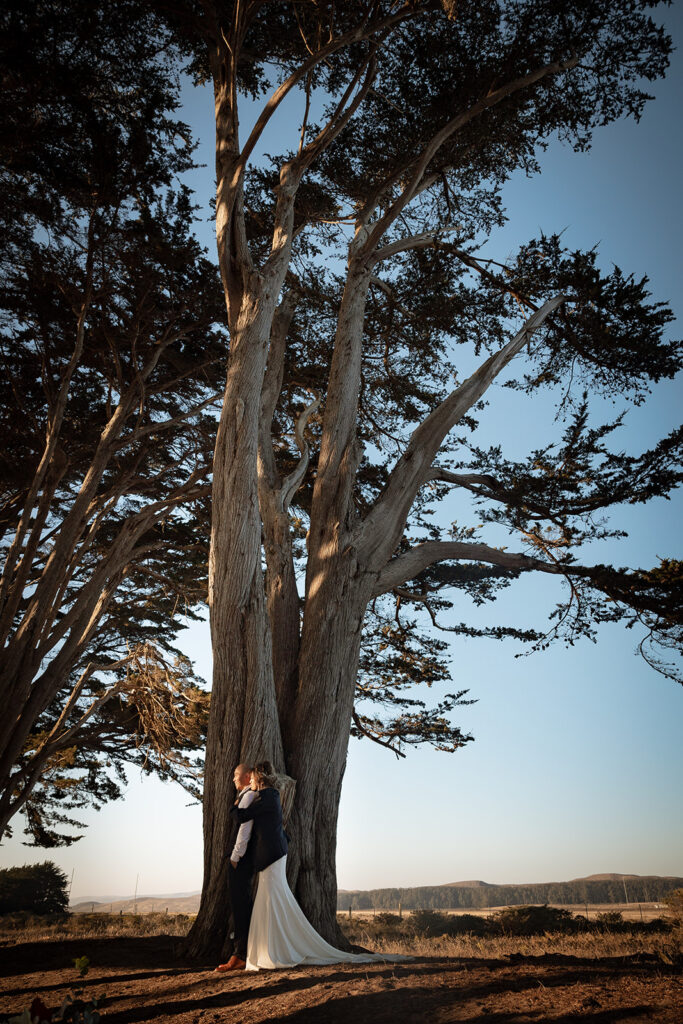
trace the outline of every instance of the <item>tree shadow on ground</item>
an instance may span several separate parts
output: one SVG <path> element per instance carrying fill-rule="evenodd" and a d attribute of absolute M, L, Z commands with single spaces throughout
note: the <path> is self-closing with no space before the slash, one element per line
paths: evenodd
<path fill-rule="evenodd" d="M 478 1009 L 466 1017 L 461 1014 L 450 1016 L 448 1010 L 465 997 L 460 991 L 440 992 L 427 992 L 422 988 L 409 990 L 403 989 L 390 992 L 353 996 L 328 1002 L 321 1006 L 304 1008 L 293 1012 L 286 1017 L 287 1024 L 347 1024 L 352 1021 L 356 1024 L 394 1024 L 399 1021 L 421 1024 L 438 1020 L 442 1024 L 457 1024 L 520 1024 L 534 1018 L 540 1022 L 549 1021 L 555 1024 L 612 1024 L 637 1018 L 652 1017 L 654 1007 L 642 1005 L 619 1009 L 589 1010 L 584 1013 L 571 1012 L 550 1018 L 537 1012 L 517 1010 L 501 1011 Z M 263 1024 L 272 1019 L 265 1015 L 258 1024 Z"/>
<path fill-rule="evenodd" d="M 5 947 L 0 952 L 0 964 L 4 973 L 16 975 L 30 973 L 40 970 L 68 969 L 73 967 L 73 960 L 78 957 L 87 956 L 94 967 L 166 968 L 191 970 L 195 968 L 200 969 L 198 965 L 178 955 L 179 944 L 182 940 L 173 936 L 125 937 L 98 937 L 85 935 L 81 938 L 64 940 L 27 942 Z"/>
<path fill-rule="evenodd" d="M 116 999 L 111 1000 L 107 1012 L 107 1024 L 139 1024 L 162 1017 L 223 1011 L 252 1002 L 261 1004 L 250 1019 L 255 1023 L 281 1019 L 291 1024 L 349 1024 L 393 1024 L 397 1021 L 435 1020 L 434 1014 L 440 1010 L 438 1020 L 448 1021 L 448 1009 L 455 1004 L 478 1002 L 480 1007 L 471 1018 L 456 1018 L 460 1020 L 495 1021 L 503 1024 L 523 1019 L 521 1012 L 494 1011 L 485 1004 L 490 1001 L 538 990 L 539 980 L 533 975 L 494 977 L 482 984 L 480 960 L 473 965 L 479 973 L 479 982 L 469 983 L 463 979 L 463 964 L 440 962 L 415 964 L 412 972 L 404 968 L 399 973 L 390 968 L 371 973 L 372 983 L 385 982 L 382 991 L 348 992 L 369 978 L 365 969 L 311 975 L 261 976 L 258 985 L 245 984 L 244 975 L 229 979 L 229 988 L 203 996 L 197 991 L 189 998 L 172 998 L 173 992 L 165 991 L 161 1000 L 115 1010 Z M 613 982 L 630 973 L 622 964 L 619 973 L 613 967 L 600 969 L 594 960 L 586 962 L 593 968 L 588 974 L 584 966 L 575 966 L 543 977 L 543 988 L 557 989 L 604 980 Z M 570 1021 L 589 1021 L 594 1024 L 652 1014 L 652 1006 L 640 1005 L 617 1010 L 590 1009 L 584 1012 L 552 1017 L 553 1024 L 566 1024 Z M 278 997 L 302 995 L 314 988 L 325 990 L 326 999 L 315 1006 L 297 1008 L 292 1004 L 284 1014 Z M 433 984 L 411 984 L 410 974 L 419 970 L 420 977 L 433 976 Z M 510 969 L 506 962 L 492 961 L 488 968 Z M 176 992 L 189 995 L 186 986 Z M 334 990 L 344 988 L 338 997 Z"/>

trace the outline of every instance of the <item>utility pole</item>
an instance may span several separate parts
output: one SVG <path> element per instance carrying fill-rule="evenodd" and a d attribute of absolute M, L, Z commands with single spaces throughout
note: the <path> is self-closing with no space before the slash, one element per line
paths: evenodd
<path fill-rule="evenodd" d="M 136 877 L 135 891 L 134 898 L 134 914 L 137 915 L 137 897 L 139 877 L 139 872 Z"/>

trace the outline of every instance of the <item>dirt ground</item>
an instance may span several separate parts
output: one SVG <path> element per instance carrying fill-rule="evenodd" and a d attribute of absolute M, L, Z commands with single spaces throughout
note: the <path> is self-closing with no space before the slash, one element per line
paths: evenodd
<path fill-rule="evenodd" d="M 409 962 L 300 968 L 281 971 L 219 975 L 212 973 L 213 964 L 202 966 L 181 961 L 175 953 L 177 939 L 162 936 L 139 938 L 97 938 L 17 944 L 0 950 L 0 1014 L 17 1014 L 39 996 L 48 1007 L 59 1006 L 69 989 L 83 987 L 86 998 L 106 994 L 102 1024 L 136 1024 L 147 1021 L 192 1024 L 252 1024 L 277 1021 L 299 1024 L 374 1024 L 476 1022 L 501 1024 L 590 1022 L 596 1024 L 611 1022 L 681 1024 L 683 1020 L 683 978 L 679 971 L 648 955 L 591 959 L 555 954 L 484 959 L 421 957 Z M 91 964 L 87 978 L 79 979 L 72 959 L 87 955 Z"/>

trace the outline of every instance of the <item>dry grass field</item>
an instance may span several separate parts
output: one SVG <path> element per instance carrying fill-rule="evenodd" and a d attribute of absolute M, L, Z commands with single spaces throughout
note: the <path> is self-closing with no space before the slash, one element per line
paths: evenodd
<path fill-rule="evenodd" d="M 183 959 L 179 943 L 192 921 L 188 915 L 136 915 L 82 914 L 51 920 L 17 916 L 0 920 L 0 1021 L 29 1007 L 37 996 L 49 1010 L 60 1006 L 68 992 L 81 988 L 84 1003 L 96 997 L 104 1024 L 172 1024 L 265 1024 L 276 1020 L 296 1024 L 442 1024 L 477 1022 L 496 1024 L 560 1024 L 613 1022 L 679 1024 L 683 1021 L 683 986 L 680 924 L 602 923 L 582 932 L 526 935 L 418 934 L 410 931 L 410 916 L 384 923 L 361 915 L 340 915 L 340 922 L 352 942 L 379 953 L 402 953 L 411 959 L 396 963 L 378 961 L 368 964 L 300 967 L 281 971 L 216 975 L 213 963 L 199 964 Z M 82 956 L 89 959 L 88 973 L 81 980 L 73 962 Z"/>

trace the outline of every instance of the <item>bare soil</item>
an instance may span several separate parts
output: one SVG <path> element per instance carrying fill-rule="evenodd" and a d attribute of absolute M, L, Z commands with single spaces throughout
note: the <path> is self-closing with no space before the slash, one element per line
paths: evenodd
<path fill-rule="evenodd" d="M 257 1024 L 279 1020 L 294 1024 L 378 1024 L 476 1022 L 501 1024 L 590 1022 L 596 1024 L 611 1022 L 679 1024 L 683 1021 L 683 978 L 679 970 L 651 954 L 592 958 L 551 953 L 537 956 L 514 954 L 498 958 L 420 956 L 409 962 L 298 968 L 291 970 L 223 975 L 212 973 L 214 964 L 197 965 L 177 956 L 178 939 L 169 936 L 123 937 L 17 943 L 0 949 L 0 1014 L 19 1014 L 38 995 L 49 1008 L 59 1006 L 68 990 L 82 987 L 85 999 L 106 994 L 102 1024 L 136 1024 L 144 1022 L 195 1024 Z M 79 979 L 72 959 L 88 955 L 91 965 L 87 977 Z"/>

